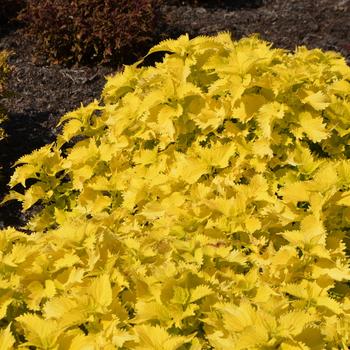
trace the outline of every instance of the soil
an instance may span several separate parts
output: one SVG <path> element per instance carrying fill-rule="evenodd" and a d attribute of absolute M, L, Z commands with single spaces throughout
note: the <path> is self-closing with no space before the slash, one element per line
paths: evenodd
<path fill-rule="evenodd" d="M 182 34 L 187 33 L 192 37 L 199 35 L 212 34 L 223 31 L 230 31 L 236 40 L 253 33 L 259 33 L 260 37 L 273 43 L 275 47 L 280 47 L 292 50 L 297 46 L 304 45 L 310 48 L 317 48 L 336 51 L 342 54 L 350 65 L 350 0 L 193 0 L 168 0 L 159 8 L 163 18 L 153 30 L 156 39 L 175 38 Z M 22 35 L 23 28 L 14 25 L 0 28 L 0 50 L 6 49 L 12 51 L 9 62 L 13 70 L 8 82 L 8 89 L 13 92 L 13 96 L 0 100 L 8 112 L 8 120 L 3 126 L 8 135 L 6 139 L 0 142 L 0 168 L 2 167 L 2 177 L 0 181 L 0 201 L 9 190 L 7 183 L 14 169 L 13 164 L 20 156 L 53 141 L 60 130 L 55 126 L 61 116 L 70 111 L 99 97 L 108 75 L 119 71 L 122 67 L 95 66 L 67 67 L 47 64 L 44 59 L 33 59 L 32 54 L 34 43 Z M 30 212 L 22 213 L 20 204 L 11 200 L 0 207 L 0 227 L 13 226 L 19 228 L 25 224 Z"/>

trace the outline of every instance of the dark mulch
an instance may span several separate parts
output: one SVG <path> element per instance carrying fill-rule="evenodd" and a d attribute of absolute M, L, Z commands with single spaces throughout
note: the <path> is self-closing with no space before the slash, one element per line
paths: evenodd
<path fill-rule="evenodd" d="M 296 46 L 305 45 L 309 48 L 319 48 L 341 52 L 350 64 L 350 0 L 220 0 L 202 0 L 194 1 L 169 0 L 159 9 L 164 16 L 164 21 L 160 21 L 154 31 L 155 38 L 175 38 L 184 33 L 188 33 L 192 37 L 197 35 L 212 34 L 222 31 L 230 31 L 236 39 L 258 32 L 262 38 L 272 42 L 275 46 L 294 50 Z M 0 143 L 0 167 L 3 167 L 3 177 L 0 183 L 0 200 L 8 190 L 6 185 L 13 170 L 12 165 L 17 158 L 47 143 L 52 142 L 59 131 L 56 127 L 57 122 L 62 115 L 78 107 L 81 103 L 86 104 L 99 97 L 107 76 L 121 68 L 104 66 L 84 67 L 74 67 L 48 66 L 44 60 L 33 60 L 31 56 L 33 43 L 23 37 L 20 28 L 0 28 L 0 50 L 5 49 L 13 51 L 9 61 L 13 68 L 8 87 L 15 96 L 0 101 L 8 110 L 9 120 L 4 126 L 9 137 Z M 0 208 L 0 228 L 9 225 L 20 226 L 24 224 L 27 215 L 20 214 L 20 205 L 12 200 Z"/>

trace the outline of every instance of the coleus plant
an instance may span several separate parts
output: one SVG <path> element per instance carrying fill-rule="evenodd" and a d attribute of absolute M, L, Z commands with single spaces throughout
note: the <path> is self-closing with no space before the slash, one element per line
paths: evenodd
<path fill-rule="evenodd" d="M 228 32 L 215 36 L 190 39 L 186 34 L 175 40 L 167 40 L 152 48 L 149 53 L 166 52 L 164 59 L 153 67 L 140 67 L 141 60 L 108 79 L 101 98 L 62 117 L 63 131 L 55 142 L 20 158 L 10 183 L 14 189 L 4 200 L 21 200 L 24 211 L 39 203 L 40 209 L 27 225 L 30 235 L 11 228 L 3 229 L 0 236 L 1 256 L 0 283 L 1 344 L 10 349 L 13 345 L 43 349 L 223 349 L 347 349 L 350 344 L 350 271 L 349 267 L 350 181 L 349 143 L 350 129 L 350 68 L 339 54 L 300 47 L 293 53 L 276 48 L 254 36 L 234 42 Z"/>

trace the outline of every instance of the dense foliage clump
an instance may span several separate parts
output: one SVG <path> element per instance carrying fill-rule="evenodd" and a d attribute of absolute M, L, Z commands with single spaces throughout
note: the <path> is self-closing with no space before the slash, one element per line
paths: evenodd
<path fill-rule="evenodd" d="M 156 21 L 160 20 L 157 11 L 158 0 L 31 0 L 27 0 L 26 7 L 19 17 L 26 26 L 24 33 L 28 36 L 34 38 L 37 44 L 36 49 L 36 56 L 44 55 L 50 62 L 57 63 L 71 64 L 75 63 L 88 64 L 99 62 L 115 65 L 131 61 L 145 54 L 155 41 L 153 31 Z"/>
<path fill-rule="evenodd" d="M 7 198 L 22 201 L 24 211 L 39 202 L 42 209 L 28 224 L 31 236 L 8 227 L 0 234 L 1 262 L 0 274 L 2 331 L 0 339 L 3 343 L 57 349 L 101 348 L 106 349 L 217 349 L 221 350 L 270 349 L 347 349 L 350 344 L 350 270 L 349 266 L 350 188 L 350 68 L 339 54 L 300 47 L 293 53 L 275 48 L 256 37 L 233 41 L 227 32 L 213 37 L 181 38 L 162 42 L 149 52 L 167 52 L 164 59 L 154 67 L 139 67 L 141 61 L 126 67 L 123 72 L 109 78 L 100 100 L 69 113 L 62 118 L 63 130 L 55 142 L 19 159 L 10 183 L 15 189 Z"/>

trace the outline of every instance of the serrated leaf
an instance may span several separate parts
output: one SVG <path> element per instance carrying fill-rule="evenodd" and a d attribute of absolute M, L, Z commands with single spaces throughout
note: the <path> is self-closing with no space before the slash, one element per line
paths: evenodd
<path fill-rule="evenodd" d="M 296 205 L 299 201 L 308 201 L 310 195 L 307 186 L 304 182 L 295 182 L 291 183 L 288 183 L 280 192 L 281 196 L 283 196 L 283 200 L 287 202 L 290 202 Z"/>
<path fill-rule="evenodd" d="M 142 326 L 135 326 L 135 332 L 138 337 L 138 344 L 134 349 L 141 350 L 176 350 L 182 345 L 190 341 L 191 340 L 187 338 L 182 336 L 171 336 L 163 327 L 157 326 L 142 325 Z"/>
<path fill-rule="evenodd" d="M 200 285 L 193 289 L 191 290 L 190 294 L 191 294 L 189 302 L 194 302 L 205 297 L 206 296 L 213 294 L 213 291 L 208 286 L 204 285 Z"/>
<path fill-rule="evenodd" d="M 323 124 L 323 119 L 320 117 L 314 117 L 311 113 L 307 112 L 303 112 L 299 114 L 299 119 L 301 127 L 299 130 L 300 132 L 304 132 L 308 138 L 310 138 L 311 141 L 316 142 L 322 141 L 322 140 L 327 138 L 329 134 L 330 133 L 326 130 L 326 126 L 327 125 Z"/>
<path fill-rule="evenodd" d="M 11 323 L 4 329 L 0 330 L 0 350 L 9 350 L 13 349 L 13 345 L 15 344 L 15 339 L 11 331 L 10 326 L 11 328 Z"/>
<path fill-rule="evenodd" d="M 168 309 L 163 305 L 157 302 L 152 302 L 138 301 L 135 305 L 136 315 L 134 319 L 133 318 L 133 322 L 137 324 L 146 322 L 152 320 L 168 321 L 171 317 L 171 314 L 170 314 Z"/>
<path fill-rule="evenodd" d="M 52 320 L 45 320 L 36 315 L 32 314 L 24 314 L 24 315 L 17 317 L 16 320 L 24 329 L 25 336 L 27 340 L 27 345 L 35 346 L 39 348 L 51 348 L 55 347 L 58 338 L 64 329 L 60 329 L 57 322 Z"/>
<path fill-rule="evenodd" d="M 301 101 L 303 101 L 303 103 L 306 103 L 310 105 L 316 110 L 322 110 L 328 107 L 329 105 L 329 100 L 325 94 L 320 91 L 319 91 L 315 93 L 311 93 Z"/>
<path fill-rule="evenodd" d="M 279 327 L 283 333 L 287 336 L 293 336 L 293 337 L 298 335 L 303 331 L 304 327 L 308 325 L 311 321 L 315 321 L 318 319 L 315 317 L 313 317 L 306 313 L 301 311 L 293 311 L 288 313 L 287 313 L 280 316 L 279 319 L 280 326 Z"/>
<path fill-rule="evenodd" d="M 325 296 L 321 296 L 317 298 L 317 305 L 320 306 L 326 307 L 328 309 L 338 315 L 339 314 L 343 313 L 343 311 L 339 303 L 335 300 L 329 297 Z"/>
<path fill-rule="evenodd" d="M 108 274 L 104 274 L 100 276 L 96 278 L 95 278 L 88 289 L 88 292 L 92 297 L 95 303 L 99 306 L 103 308 L 107 307 L 111 304 L 112 300 L 112 290 L 110 280 Z"/>

